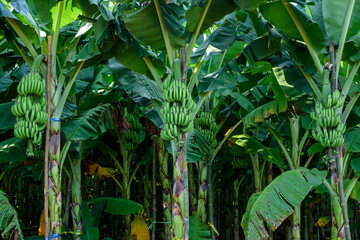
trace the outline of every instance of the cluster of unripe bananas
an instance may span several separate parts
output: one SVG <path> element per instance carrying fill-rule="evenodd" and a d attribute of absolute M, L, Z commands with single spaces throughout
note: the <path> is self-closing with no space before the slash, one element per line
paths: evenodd
<path fill-rule="evenodd" d="M 216 122 L 214 118 L 211 113 L 205 112 L 204 111 L 200 113 L 197 118 L 197 128 L 199 132 L 203 135 L 210 144 L 211 148 L 213 148 L 217 146 L 216 134 L 217 126 Z"/>
<path fill-rule="evenodd" d="M 176 59 L 174 62 L 174 69 L 173 78 L 170 74 L 163 83 L 161 87 L 164 94 L 165 101 L 160 111 L 165 121 L 164 129 L 161 132 L 161 137 L 165 140 L 171 140 L 176 139 L 179 135 L 179 133 L 183 133 L 190 132 L 194 126 L 193 121 L 191 117 L 192 113 L 195 109 L 196 105 L 192 98 L 190 93 L 187 88 L 185 83 L 181 79 L 180 60 Z"/>
<path fill-rule="evenodd" d="M 248 167 L 248 163 L 244 158 L 244 153 L 243 149 L 242 149 L 238 146 L 234 144 L 234 145 L 231 146 L 230 151 L 230 152 L 233 156 L 232 165 L 234 168 L 238 168 L 243 169 Z"/>
<path fill-rule="evenodd" d="M 125 132 L 123 136 L 124 140 L 124 147 L 127 151 L 132 152 L 133 152 L 142 141 L 141 137 L 140 136 L 140 130 L 141 132 L 143 126 L 141 124 L 139 120 L 132 115 L 128 114 L 126 117 L 126 119 L 130 126 L 130 128 Z"/>
<path fill-rule="evenodd" d="M 17 88 L 18 95 L 15 102 L 11 108 L 12 113 L 16 116 L 16 122 L 14 128 L 14 135 L 18 138 L 27 138 L 33 143 L 31 144 L 40 145 L 42 137 L 42 131 L 46 126 L 48 116 L 46 112 L 46 108 L 47 102 L 45 98 L 45 82 L 40 75 L 36 70 L 32 70 L 31 72 L 22 79 Z M 32 155 L 32 150 L 28 149 L 29 152 L 28 155 Z"/>
<path fill-rule="evenodd" d="M 344 144 L 344 137 L 343 135 L 346 129 L 345 125 L 342 121 L 337 109 L 343 105 L 345 100 L 345 96 L 342 96 L 339 90 L 335 89 L 332 94 L 328 94 L 328 84 L 329 70 L 325 69 L 324 72 L 322 93 L 323 101 L 317 101 L 315 104 L 315 109 L 310 114 L 311 118 L 316 121 L 316 127 L 312 131 L 312 135 L 315 140 L 319 141 L 322 146 L 331 148 L 338 147 Z"/>
<path fill-rule="evenodd" d="M 323 147 L 338 147 L 344 144 L 344 139 L 343 135 L 346 129 L 345 124 L 341 120 L 340 116 L 336 110 L 334 109 L 336 105 L 330 105 L 330 108 L 323 106 L 321 102 L 316 102 L 315 106 L 315 110 L 310 114 L 311 118 L 316 121 L 316 128 L 313 129 L 312 134 L 315 140 L 319 141 Z"/>

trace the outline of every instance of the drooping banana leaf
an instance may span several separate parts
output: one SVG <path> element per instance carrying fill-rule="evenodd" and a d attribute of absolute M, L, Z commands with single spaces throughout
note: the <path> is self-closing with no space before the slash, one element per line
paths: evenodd
<path fill-rule="evenodd" d="M 343 29 L 346 16 L 348 12 L 348 9 L 350 5 L 350 0 L 337 1 L 335 0 L 322 0 L 322 5 L 323 19 L 327 35 L 329 36 L 329 38 L 335 42 L 339 42 L 341 35 Z M 358 34 L 360 30 L 359 26 L 360 22 L 360 13 L 359 15 L 360 7 L 360 1 L 354 1 L 354 9 L 353 9 L 346 39 L 349 39 L 354 36 Z"/>
<path fill-rule="evenodd" d="M 260 153 L 265 160 L 277 165 L 279 168 L 286 169 L 287 167 L 282 159 L 278 150 L 273 148 L 269 148 L 263 145 L 258 141 L 254 138 L 250 136 L 245 134 L 240 134 L 242 135 L 236 135 L 231 138 L 232 141 L 235 141 L 235 145 L 236 144 L 244 148 L 247 152 L 252 153 Z"/>
<path fill-rule="evenodd" d="M 165 49 L 165 46 L 162 33 L 154 3 L 150 3 L 150 4 L 140 9 L 127 10 L 122 12 L 122 16 L 125 24 L 130 33 L 145 44 L 150 46 L 155 49 Z M 169 37 L 172 47 L 179 48 L 183 46 L 185 42 L 185 38 L 177 36 L 171 23 L 165 17 L 165 20 Z M 182 17 L 174 15 L 173 17 L 176 18 Z"/>
<path fill-rule="evenodd" d="M 326 175 L 322 174 L 319 170 L 315 169 L 311 171 L 307 169 L 301 169 L 299 170 L 293 170 L 285 172 L 272 181 L 265 189 L 252 195 L 248 202 L 245 214 L 243 216 L 241 226 L 243 227 L 246 238 L 251 240 L 266 239 L 270 236 L 267 231 L 267 225 L 273 230 L 278 228 L 284 220 L 294 212 L 294 208 L 300 204 L 308 194 L 312 188 L 316 187 L 325 179 Z"/>
<path fill-rule="evenodd" d="M 234 0 L 235 3 L 243 9 L 246 10 L 254 10 L 265 0 Z"/>
<path fill-rule="evenodd" d="M 101 206 L 101 207 L 105 212 L 116 215 L 125 215 L 138 213 L 142 211 L 143 207 L 142 205 L 136 202 L 129 200 L 121 198 L 102 197 L 104 198 L 94 198 L 89 201 L 89 203 L 95 204 Z"/>
<path fill-rule="evenodd" d="M 90 138 L 98 135 L 96 127 L 99 123 L 98 119 L 100 111 L 104 110 L 104 106 L 97 106 L 97 107 L 87 110 L 81 113 L 76 117 L 67 121 L 66 121 L 62 124 L 62 128 L 68 140 L 86 140 Z"/>
<path fill-rule="evenodd" d="M 283 31 L 283 32 L 288 38 L 303 41 L 303 39 L 292 18 L 282 2 L 283 1 L 273 1 L 275 2 L 264 3 L 262 10 L 262 16 L 277 28 Z M 289 7 L 291 8 L 303 29 L 305 34 L 313 45 L 314 49 L 319 52 L 325 47 L 326 43 L 324 35 L 320 28 L 318 24 L 314 21 L 299 7 L 293 4 L 289 3 Z"/>
<path fill-rule="evenodd" d="M 262 122 L 268 117 L 273 114 L 277 114 L 281 112 L 284 112 L 287 108 L 287 100 L 288 98 L 284 91 L 279 84 L 275 77 L 274 73 L 270 73 L 263 81 L 262 79 L 262 84 L 267 83 L 271 88 L 274 93 L 274 100 L 264 104 L 254 110 L 250 112 L 245 116 L 243 118 L 244 127 L 248 126 L 253 125 L 256 123 Z"/>
<path fill-rule="evenodd" d="M 14 207 L 10 204 L 8 199 L 6 195 L 3 191 L 0 190 L 0 230 L 3 232 L 1 233 L 2 237 L 4 237 L 8 234 L 14 234 L 14 232 L 17 232 L 17 234 L 20 239 L 24 239 L 20 226 L 18 215 Z"/>
<path fill-rule="evenodd" d="M 112 58 L 108 63 L 109 68 L 112 70 L 114 79 L 116 83 L 123 87 L 127 92 L 132 93 L 132 92 L 148 99 L 154 99 L 162 102 L 162 94 L 158 86 L 155 81 L 150 79 L 144 74 L 140 74 L 130 70 Z"/>

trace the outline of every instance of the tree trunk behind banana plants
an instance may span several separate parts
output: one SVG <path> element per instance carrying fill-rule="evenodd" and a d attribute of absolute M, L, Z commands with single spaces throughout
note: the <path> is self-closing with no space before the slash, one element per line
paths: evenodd
<path fill-rule="evenodd" d="M 240 179 L 238 179 L 234 182 L 233 187 L 234 185 L 234 215 L 235 213 L 234 220 L 234 240 L 239 240 L 240 221 L 239 208 L 239 204 L 240 200 L 239 195 L 239 184 L 241 184 Z"/>
<path fill-rule="evenodd" d="M 153 150 L 152 169 L 152 217 L 154 222 L 153 223 L 151 237 L 152 240 L 155 240 L 156 228 L 156 189 L 156 147 L 154 142 L 153 145 Z"/>
<path fill-rule="evenodd" d="M 56 236 L 61 234 L 62 223 L 61 216 L 62 203 L 61 188 L 61 179 L 60 156 L 60 126 L 61 126 L 60 122 L 52 121 L 51 123 L 50 132 L 51 134 L 49 146 L 49 201 L 50 223 L 50 233 L 56 235 Z M 60 237 L 55 237 L 54 240 L 60 240 Z"/>
<path fill-rule="evenodd" d="M 198 206 L 197 203 L 197 198 L 196 193 L 197 195 L 196 187 L 194 181 L 194 179 L 193 164 L 189 164 L 189 189 L 190 207 L 190 215 L 193 215 L 197 213 Z"/>
<path fill-rule="evenodd" d="M 206 212 L 207 192 L 207 165 L 204 161 L 203 163 L 200 163 L 199 170 L 200 177 L 200 181 L 198 193 L 198 204 L 197 215 L 199 219 L 205 222 L 206 222 Z"/>
<path fill-rule="evenodd" d="M 123 198 L 130 200 L 130 187 L 129 180 L 130 176 L 129 167 L 131 160 L 131 155 L 130 153 L 128 154 L 124 154 L 123 163 L 123 169 L 124 173 L 122 177 L 123 177 L 122 185 L 124 189 L 123 194 Z M 124 233 L 125 235 L 125 239 L 129 239 L 130 235 L 131 215 L 126 215 L 125 218 L 125 229 Z"/>
<path fill-rule="evenodd" d="M 165 147 L 163 143 L 163 140 L 160 140 L 160 148 L 158 152 L 159 163 L 160 169 L 160 173 L 162 184 L 162 192 L 163 190 L 162 196 L 163 200 L 162 204 L 163 208 L 163 213 L 165 224 L 165 234 L 164 238 L 165 240 L 169 240 L 170 238 L 170 234 L 171 212 L 171 204 L 170 183 L 170 179 L 168 171 L 168 160 L 169 154 L 166 152 Z"/>
<path fill-rule="evenodd" d="M 83 229 L 81 215 L 81 204 L 82 200 L 81 191 L 81 159 L 77 159 L 74 163 L 72 185 L 72 208 L 73 226 L 74 230 L 75 240 L 79 240 Z"/>

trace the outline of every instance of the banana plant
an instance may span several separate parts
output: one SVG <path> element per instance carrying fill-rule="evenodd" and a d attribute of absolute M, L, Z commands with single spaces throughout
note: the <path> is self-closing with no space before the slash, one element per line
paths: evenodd
<path fill-rule="evenodd" d="M 110 147 L 101 145 L 102 150 L 107 153 L 111 157 L 120 173 L 122 180 L 120 185 L 122 192 L 122 198 L 130 200 L 131 196 L 131 185 L 134 179 L 134 177 L 142 163 L 142 162 L 137 163 L 135 168 L 132 171 L 131 164 L 135 158 L 136 154 L 136 150 L 139 145 L 143 140 L 141 136 L 143 131 L 143 127 L 139 120 L 134 116 L 135 114 L 139 115 L 137 108 L 130 114 L 126 108 L 124 113 L 121 107 L 118 103 L 111 107 L 115 109 L 108 111 L 108 116 L 110 116 L 110 130 L 114 132 L 119 144 L 119 153 L 111 149 Z M 125 229 L 124 238 L 130 238 L 130 232 L 131 216 L 127 215 L 125 218 Z M 120 117 L 121 122 L 119 126 L 118 122 L 117 117 Z M 122 162 L 118 159 L 118 155 L 122 157 Z"/>
<path fill-rule="evenodd" d="M 76 65 L 70 67 L 66 65 L 67 61 L 77 58 L 77 49 L 80 40 L 83 36 L 80 31 L 78 35 L 73 35 L 73 41 L 70 46 L 66 46 L 65 51 L 67 55 L 64 62 L 59 62 L 57 56 L 60 33 L 61 29 L 75 20 L 81 11 L 77 8 L 75 9 L 64 1 L 56 2 L 50 2 L 46 4 L 36 3 L 32 5 L 28 5 L 26 1 L 21 1 L 21 4 L 15 6 L 2 2 L 0 4 L 2 11 L 1 17 L 5 19 L 10 30 L 19 37 L 19 43 L 17 45 L 22 56 L 26 63 L 31 64 L 39 54 L 48 54 L 53 56 L 47 59 L 48 67 L 43 62 L 40 66 L 40 72 L 45 79 L 46 75 L 51 81 L 47 84 L 50 93 L 48 101 L 51 106 L 51 112 L 48 119 L 55 119 L 49 122 L 51 133 L 49 151 L 50 162 L 49 177 L 49 199 L 50 221 L 50 231 L 45 231 L 46 237 L 50 233 L 57 235 L 61 234 L 61 207 L 62 203 L 61 194 L 61 166 L 60 129 L 61 125 L 60 121 L 66 100 L 78 74 L 85 61 L 74 61 Z M 45 14 L 35 20 L 35 8 L 36 6 L 43 10 Z M 34 42 L 35 36 L 41 42 L 45 45 L 35 47 Z M 27 15 L 21 21 L 14 15 L 18 13 Z M 42 32 L 53 36 L 46 41 Z M 31 23 L 25 33 L 23 26 L 28 24 Z M 55 14 L 51 15 L 48 10 L 51 9 Z M 48 224 L 46 221 L 45 225 L 48 230 Z M 46 21 L 48 25 L 41 25 Z M 25 48 L 19 47 L 23 44 Z M 47 212 L 44 217 L 47 219 Z M 24 6 L 24 8 L 19 8 L 19 6 Z"/>
<path fill-rule="evenodd" d="M 351 99 L 346 109 L 342 104 L 334 106 L 341 118 L 341 121 L 345 122 L 354 102 L 358 98 L 358 94 L 351 93 L 349 96 L 349 90 L 359 67 L 359 62 L 357 58 L 346 56 L 348 47 L 353 44 L 350 38 L 358 33 L 360 29 L 357 26 L 356 10 L 358 6 L 354 1 L 338 4 L 334 1 L 325 1 L 316 3 L 318 7 L 322 7 L 322 12 L 315 13 L 315 7 L 305 6 L 296 6 L 285 0 L 264 4 L 261 15 L 276 27 L 283 31 L 286 36 L 290 39 L 297 39 L 305 42 L 307 50 L 310 55 L 317 73 L 320 79 L 324 79 L 322 91 L 317 87 L 310 74 L 303 70 L 301 66 L 297 65 L 309 84 L 315 97 L 325 105 L 328 105 L 327 100 L 338 95 L 336 102 L 342 103 L 341 97 L 345 99 L 348 95 Z M 332 239 L 350 239 L 350 229 L 344 194 L 343 180 L 344 178 L 342 174 L 344 166 L 344 162 L 342 153 L 343 148 L 338 143 L 333 146 L 324 145 L 329 147 L 328 156 L 329 159 L 334 159 L 331 176 L 332 180 L 332 188 L 335 189 L 336 195 L 332 195 L 332 205 L 333 221 Z M 350 58 L 353 64 L 351 73 L 345 76 L 346 82 L 340 80 L 341 66 L 342 61 Z M 321 60 L 319 56 L 320 51 L 325 47 L 326 40 L 324 36 L 328 36 L 330 41 L 327 59 Z M 268 14 L 276 8 L 277 15 Z M 305 13 L 305 8 L 308 8 L 311 16 Z M 333 15 L 334 12 L 341 10 L 341 14 Z M 341 96 L 335 93 L 341 89 Z M 278 16 L 283 16 L 280 23 Z M 329 71 L 332 71 L 328 80 L 327 77 L 329 76 Z M 295 33 L 289 29 L 296 29 Z M 336 44 L 337 50 L 332 43 Z M 333 155 L 332 149 L 336 150 Z M 310 26 L 310 22 L 315 23 Z M 315 33 L 315 28 L 319 29 Z"/>

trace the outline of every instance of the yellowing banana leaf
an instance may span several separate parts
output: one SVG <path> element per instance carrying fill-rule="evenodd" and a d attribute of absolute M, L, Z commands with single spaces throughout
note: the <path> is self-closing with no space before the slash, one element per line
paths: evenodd
<path fill-rule="evenodd" d="M 132 239 L 143 240 L 150 240 L 150 235 L 148 227 L 144 219 L 140 216 L 135 216 L 134 220 L 131 223 L 131 232 L 130 234 Z"/>
<path fill-rule="evenodd" d="M 42 236 L 45 235 L 45 217 L 44 210 L 43 208 L 40 218 L 40 225 L 38 231 L 38 236 Z"/>
<path fill-rule="evenodd" d="M 114 176 L 112 175 L 116 172 L 114 169 L 108 168 L 103 167 L 95 163 L 91 162 L 86 162 L 87 173 L 90 175 L 94 175 L 95 174 L 101 178 L 103 177 L 110 178 Z"/>
<path fill-rule="evenodd" d="M 315 224 L 316 227 L 323 227 L 327 225 L 331 220 L 331 216 L 323 216 L 325 217 L 321 217 Z"/>

